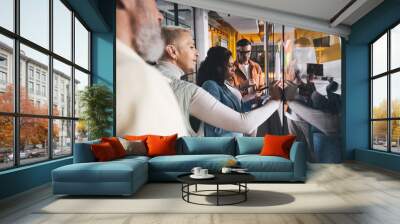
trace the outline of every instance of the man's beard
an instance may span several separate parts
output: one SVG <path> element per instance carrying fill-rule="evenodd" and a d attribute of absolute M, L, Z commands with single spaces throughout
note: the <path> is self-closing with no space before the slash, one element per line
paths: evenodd
<path fill-rule="evenodd" d="M 145 25 L 143 24 L 138 30 L 135 41 L 134 45 L 138 53 L 145 61 L 152 62 L 156 62 L 161 56 L 163 52 L 165 44 L 161 36 L 161 31 L 159 23 L 150 23 Z"/>

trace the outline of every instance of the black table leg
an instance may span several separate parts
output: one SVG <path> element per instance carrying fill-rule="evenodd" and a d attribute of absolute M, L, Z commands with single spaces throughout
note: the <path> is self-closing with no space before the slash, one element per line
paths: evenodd
<path fill-rule="evenodd" d="M 219 206 L 219 184 L 217 184 L 217 206 Z"/>
<path fill-rule="evenodd" d="M 187 187 L 187 192 L 188 190 L 187 197 L 187 201 L 190 202 L 189 198 L 190 192 L 190 184 L 188 184 Z"/>
<path fill-rule="evenodd" d="M 182 199 L 184 199 L 184 184 L 182 183 L 181 187 Z"/>
<path fill-rule="evenodd" d="M 247 201 L 247 191 L 248 193 L 247 185 L 247 181 L 245 184 L 245 200 L 243 201 Z"/>

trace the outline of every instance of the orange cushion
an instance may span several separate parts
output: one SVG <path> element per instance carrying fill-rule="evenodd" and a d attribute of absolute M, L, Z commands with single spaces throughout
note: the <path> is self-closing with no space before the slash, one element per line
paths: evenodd
<path fill-rule="evenodd" d="M 149 135 L 145 135 L 137 136 L 125 135 L 127 136 L 122 137 L 127 140 L 134 141 L 140 140 L 145 142 Z"/>
<path fill-rule="evenodd" d="M 93 144 L 91 145 L 91 149 L 97 161 L 107 161 L 112 160 L 117 158 L 117 157 L 113 148 L 111 144 L 107 142 L 103 142 L 98 144 Z"/>
<path fill-rule="evenodd" d="M 167 136 L 158 136 L 152 135 L 148 136 L 146 141 L 148 149 L 148 156 L 155 157 L 153 156 L 170 155 L 175 155 L 176 153 L 176 146 L 177 134 L 173 134 L 175 135 Z"/>
<path fill-rule="evenodd" d="M 115 152 L 115 154 L 117 157 L 118 158 L 125 157 L 126 155 L 126 151 L 123 146 L 120 142 L 118 138 L 116 137 L 103 137 L 101 140 L 101 142 L 106 142 L 110 143 L 110 144 Z"/>
<path fill-rule="evenodd" d="M 281 136 L 271 135 L 265 135 L 264 138 L 264 144 L 262 149 L 260 153 L 260 155 L 265 156 L 278 156 L 283 157 L 289 159 L 290 155 L 290 149 L 292 145 L 296 138 L 296 136 L 292 135 L 285 135 Z"/>

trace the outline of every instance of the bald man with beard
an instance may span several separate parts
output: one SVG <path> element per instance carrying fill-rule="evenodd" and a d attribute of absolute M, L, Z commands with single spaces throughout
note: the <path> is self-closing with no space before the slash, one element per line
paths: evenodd
<path fill-rule="evenodd" d="M 177 133 L 180 137 L 187 135 L 184 120 L 175 96 L 166 78 L 162 75 L 154 68 L 145 62 L 156 62 L 163 53 L 164 45 L 161 35 L 161 24 L 163 17 L 158 10 L 155 0 L 117 0 L 116 19 L 117 28 L 116 33 L 117 38 L 116 45 L 116 60 L 117 64 L 116 73 L 116 84 L 117 100 L 116 104 L 117 112 L 116 116 L 117 128 L 116 132 L 118 136 L 151 134 L 160 135 L 169 135 Z"/>

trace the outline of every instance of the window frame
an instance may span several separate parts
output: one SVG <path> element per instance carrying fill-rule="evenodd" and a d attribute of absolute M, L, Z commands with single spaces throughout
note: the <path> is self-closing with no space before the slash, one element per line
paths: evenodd
<path fill-rule="evenodd" d="M 14 81 L 13 106 L 13 112 L 4 112 L 0 111 L 0 116 L 5 117 L 10 117 L 13 121 L 13 166 L 0 168 L 0 172 L 17 168 L 73 156 L 75 139 L 75 130 L 76 122 L 80 118 L 75 116 L 75 108 L 71 107 L 71 115 L 61 116 L 53 115 L 53 72 L 53 59 L 72 67 L 71 68 L 71 102 L 73 106 L 75 102 L 75 69 L 87 74 L 89 81 L 88 86 L 92 86 L 92 66 L 91 55 L 92 45 L 91 41 L 92 35 L 92 31 L 80 16 L 72 8 L 66 0 L 59 0 L 71 13 L 70 24 L 71 22 L 71 59 L 68 59 L 54 52 L 53 37 L 53 20 L 53 0 L 48 0 L 49 6 L 49 45 L 48 49 L 27 39 L 20 35 L 20 0 L 14 0 L 13 3 L 14 16 L 13 21 L 14 30 L 12 31 L 0 26 L 0 35 L 12 39 L 13 45 L 12 59 L 13 63 L 11 69 Z M 48 111 L 46 115 L 21 113 L 20 108 L 20 86 L 21 88 L 20 71 L 21 60 L 20 53 L 20 45 L 22 44 L 48 56 L 48 76 L 46 82 L 45 93 L 47 97 Z M 20 151 L 20 118 L 42 118 L 47 119 L 48 126 L 47 147 L 47 157 L 43 157 L 41 161 L 21 164 Z M 71 153 L 67 155 L 57 156 L 53 155 L 55 147 L 53 145 L 53 124 L 58 120 L 71 122 Z M 75 63 L 75 18 L 79 21 L 88 32 L 88 70 Z M 28 71 L 30 67 L 28 62 L 27 64 L 26 82 L 33 81 L 35 87 L 35 83 L 42 83 L 41 72 L 38 80 L 36 80 L 36 69 L 33 70 L 33 78 L 32 80 Z M 38 97 L 43 97 L 41 93 Z"/>
<path fill-rule="evenodd" d="M 396 27 L 400 26 L 400 22 L 399 20 L 386 29 L 370 42 L 368 43 L 369 51 L 369 76 L 368 80 L 369 88 L 369 149 L 373 151 L 377 151 L 382 152 L 399 155 L 400 152 L 393 152 L 392 149 L 392 125 L 391 125 L 393 121 L 400 121 L 400 117 L 393 117 L 392 114 L 391 83 L 392 75 L 394 75 L 400 71 L 400 66 L 391 70 L 391 30 Z M 373 118 L 373 81 L 377 79 L 382 77 L 386 77 L 387 95 L 387 104 L 386 106 L 387 114 L 386 118 Z M 373 70 L 373 44 L 377 42 L 382 36 L 387 35 L 387 64 L 386 71 L 382 73 L 376 74 L 374 77 Z M 386 146 L 387 146 L 385 151 L 374 148 L 373 123 L 377 121 L 387 121 L 386 127 L 387 131 Z"/>

